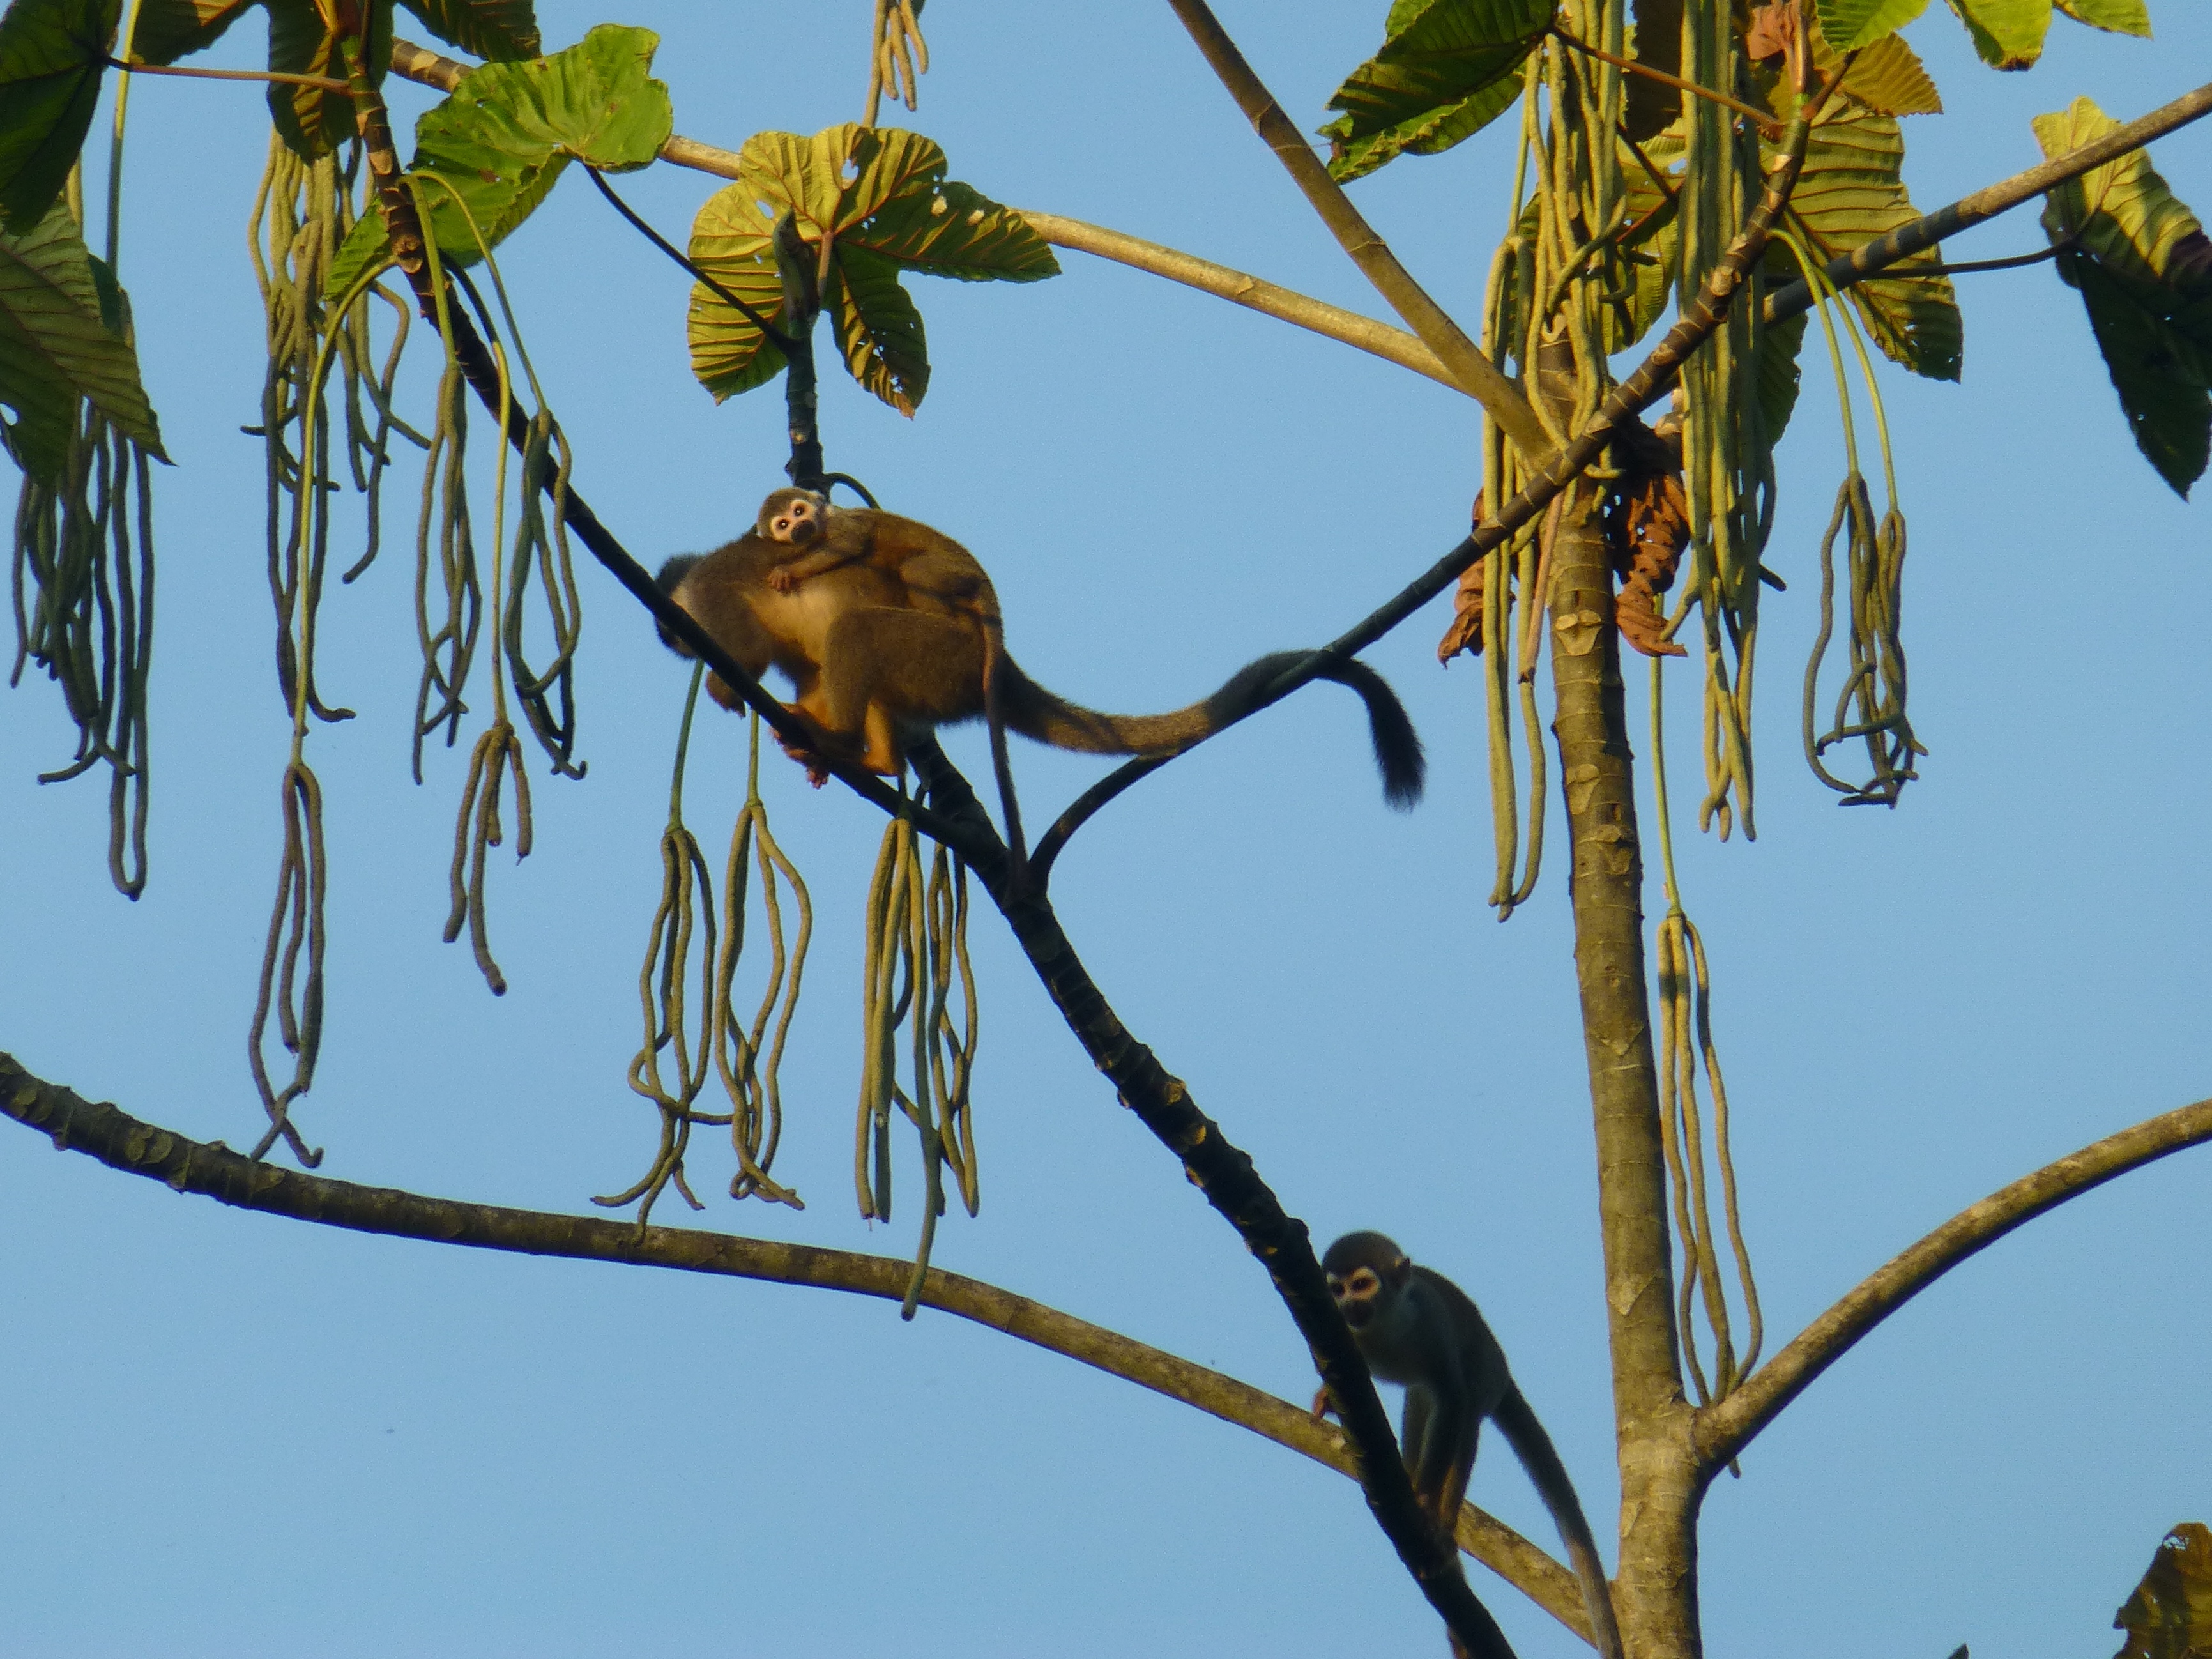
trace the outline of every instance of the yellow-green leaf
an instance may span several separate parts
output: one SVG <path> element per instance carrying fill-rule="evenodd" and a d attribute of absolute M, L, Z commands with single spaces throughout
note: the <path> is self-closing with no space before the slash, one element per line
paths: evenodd
<path fill-rule="evenodd" d="M 162 453 L 157 421 L 143 391 L 134 349 L 124 332 L 104 321 L 102 299 L 76 223 L 64 203 L 56 202 L 39 225 L 23 234 L 0 233 L 0 400 L 15 410 L 24 424 L 52 434 L 58 422 L 64 437 L 80 396 L 89 398 L 115 425 L 155 456 Z"/>
<path fill-rule="evenodd" d="M 692 257 L 763 314 L 781 304 L 769 238 L 775 218 L 791 213 L 802 240 L 817 250 L 828 236 L 833 249 L 823 301 L 848 363 L 857 380 L 891 406 L 910 415 L 927 390 L 928 371 L 921 318 L 899 284 L 902 270 L 969 280 L 1035 281 L 1059 273 L 1050 249 L 1017 213 L 945 177 L 947 159 L 935 142 L 913 132 L 846 124 L 806 137 L 781 131 L 756 134 L 741 150 L 740 179 L 703 207 L 694 228 Z M 782 364 L 754 325 L 703 288 L 693 294 L 689 324 L 695 374 L 719 398 L 761 383 Z"/>
<path fill-rule="evenodd" d="M 2168 282 L 2178 246 L 2191 237 L 2202 238 L 2202 223 L 2173 194 L 2140 149 L 2055 187 L 2047 196 L 2041 223 L 2053 244 L 2071 237 L 2116 275 L 2154 287 Z M 2069 153 L 2109 134 L 2119 125 L 2085 96 L 2062 112 L 2038 117 L 2032 125 L 2047 160 Z"/>
<path fill-rule="evenodd" d="M 2212 1650 L 2212 1534 L 2203 1523 L 2191 1522 L 2175 1528 L 2162 1541 L 2142 1581 L 2115 1617 L 2114 1626 L 2128 1632 L 2127 1643 L 2114 1659 L 2185 1659 Z"/>
<path fill-rule="evenodd" d="M 732 184 L 708 200 L 695 219 L 689 250 L 692 261 L 772 324 L 781 325 L 783 297 L 771 247 L 772 222 L 763 213 L 749 185 Z M 767 382 L 783 368 L 786 360 L 754 323 L 703 285 L 693 286 L 686 321 L 694 375 L 718 402 Z"/>
<path fill-rule="evenodd" d="M 2050 191 L 2042 220 L 2046 236 L 2060 247 L 2059 275 L 2080 291 L 2137 447 L 2171 486 L 2184 495 L 2205 468 L 2212 430 L 2212 249 L 2196 216 L 2174 196 L 2142 151 L 2133 151 Z M 2067 153 L 2112 131 L 2118 125 L 2084 97 L 2060 113 L 2036 118 L 2033 128 L 2047 157 Z"/>
<path fill-rule="evenodd" d="M 1929 0 L 1815 0 L 1815 15 L 1822 35 L 1838 52 L 1853 51 L 1867 46 L 1913 21 L 1925 10 Z"/>
<path fill-rule="evenodd" d="M 1875 113 L 1893 116 L 1940 113 L 1943 108 L 1939 94 L 1920 60 L 1901 37 L 1891 33 L 1878 40 L 1859 52 L 1848 66 L 1838 90 Z"/>
<path fill-rule="evenodd" d="M 1904 146 L 1895 118 L 1848 110 L 1814 126 L 1804 167 L 1788 208 L 1790 220 L 1825 263 L 1919 217 L 1900 179 Z M 1931 248 L 1895 263 L 1882 276 L 1863 281 L 1845 291 L 1883 354 L 1916 373 L 1935 380 L 1960 379 L 1962 329 L 1954 292 L 1948 276 L 1914 277 L 1914 269 L 1940 262 Z"/>
<path fill-rule="evenodd" d="M 2149 39 L 2153 31 L 2144 0 L 2055 0 L 2058 9 L 2078 21 L 2103 30 Z"/>
<path fill-rule="evenodd" d="M 1978 53 L 1985 63 L 2002 70 L 2022 70 L 2031 66 L 2039 58 L 2052 14 L 2052 0 L 1948 0 L 1953 10 L 1966 26 Z"/>
<path fill-rule="evenodd" d="M 1510 106 L 1520 91 L 1516 73 L 1553 17 L 1552 0 L 1402 0 L 1392 8 L 1383 47 L 1343 82 L 1327 106 L 1343 113 L 1320 131 L 1331 142 L 1330 171 L 1341 181 L 1362 176 L 1403 153 L 1435 154 L 1453 147 Z"/>
<path fill-rule="evenodd" d="M 1679 76 L 1683 0 L 1633 0 L 1632 55 L 1639 62 L 1666 75 Z M 1629 137 L 1640 142 L 1667 130 L 1679 116 L 1681 94 L 1677 88 L 1641 75 L 1627 77 L 1623 88 L 1626 109 L 1625 124 Z"/>
<path fill-rule="evenodd" d="M 97 102 L 104 61 L 117 24 L 120 0 L 13 0 L 0 20 L 0 217 L 13 231 L 27 232 L 40 226 L 59 194 L 82 147 Z"/>

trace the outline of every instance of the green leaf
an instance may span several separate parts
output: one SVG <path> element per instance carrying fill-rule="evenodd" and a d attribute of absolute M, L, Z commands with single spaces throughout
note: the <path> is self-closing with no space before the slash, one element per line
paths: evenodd
<path fill-rule="evenodd" d="M 536 58 L 543 50 L 532 0 L 401 0 L 408 10 L 440 39 L 489 62 L 509 62 Z"/>
<path fill-rule="evenodd" d="M 571 49 L 524 63 L 483 64 L 463 76 L 450 96 L 419 118 L 411 174 L 422 179 L 427 227 L 446 261 L 464 267 L 476 264 L 535 210 L 571 158 L 613 172 L 634 170 L 652 161 L 672 130 L 672 110 L 665 86 L 648 75 L 659 38 L 649 30 L 601 24 Z M 325 291 L 336 297 L 366 269 L 387 258 L 381 220 L 365 215 L 333 263 Z"/>
<path fill-rule="evenodd" d="M 2063 273 L 2083 295 L 2093 330 L 2137 447 L 2169 485 L 2185 499 L 2212 454 L 2212 392 L 2208 392 L 2206 361 L 2132 287 L 2110 274 L 2093 259 L 2076 253 L 2061 257 Z"/>
<path fill-rule="evenodd" d="M 64 204 L 57 202 L 40 222 L 27 234 L 0 233 L 0 401 L 14 408 L 37 442 L 49 438 L 58 424 L 64 441 L 80 396 L 87 398 L 124 432 L 155 456 L 162 455 L 158 424 L 142 386 L 135 352 L 125 336 L 103 323 L 100 291 L 75 220 Z"/>
<path fill-rule="evenodd" d="M 1344 112 L 1320 130 L 1331 142 L 1330 173 L 1344 182 L 1371 172 L 1402 153 L 1437 154 L 1464 140 L 1511 106 L 1521 92 L 1516 73 L 1553 16 L 1550 0 L 1401 0 L 1392 10 L 1384 46 L 1339 88 L 1327 106 Z"/>
<path fill-rule="evenodd" d="M 847 124 L 807 137 L 784 132 L 756 133 L 741 151 L 740 181 L 710 199 L 694 224 L 692 258 L 763 313 L 781 304 L 769 239 L 775 217 L 792 213 L 803 240 L 817 249 L 826 235 L 832 242 L 831 270 L 823 301 L 854 377 L 890 405 L 910 416 L 927 387 L 928 368 L 920 315 L 898 284 L 902 270 L 971 281 L 1036 281 L 1059 273 L 1050 249 L 1016 212 L 945 176 L 948 162 L 940 147 L 921 134 Z M 772 355 L 757 327 L 702 288 L 692 295 L 690 330 L 695 374 L 718 398 L 762 383 L 781 364 L 780 356 L 763 368 L 755 358 Z"/>
<path fill-rule="evenodd" d="M 13 422 L 0 422 L 0 441 L 22 472 L 41 483 L 58 487 L 64 482 L 69 461 L 69 445 L 72 429 L 71 419 L 43 410 Z M 73 399 L 70 406 L 72 417 L 77 406 Z"/>
<path fill-rule="evenodd" d="M 1630 52 L 1640 63 L 1669 76 L 1679 76 L 1683 0 L 1632 0 L 1633 36 Z M 1630 76 L 1623 84 L 1627 136 L 1640 143 L 1664 131 L 1679 116 L 1681 94 L 1678 89 L 1644 76 Z"/>
<path fill-rule="evenodd" d="M 0 220 L 11 231 L 28 231 L 40 225 L 60 192 L 82 147 L 97 103 L 104 61 L 117 24 L 120 0 L 14 0 L 0 20 Z"/>
<path fill-rule="evenodd" d="M 2212 252 L 2197 217 L 2174 196 L 2140 149 L 2052 189 L 2041 222 L 2051 243 L 2072 247 L 2058 261 L 2059 275 L 2080 291 L 2136 446 L 2170 485 L 2184 495 L 2205 468 L 2212 410 Z M 2034 131 L 2047 158 L 2067 153 L 2114 130 L 2117 125 L 2086 97 L 2060 113 L 2035 118 Z"/>
<path fill-rule="evenodd" d="M 1901 37 L 1893 34 L 1881 38 L 1860 52 L 1847 68 L 1838 90 L 1876 114 L 1896 116 L 1942 113 L 1942 106 L 1939 94 L 1920 60 Z"/>
<path fill-rule="evenodd" d="M 331 154 L 356 135 L 353 103 L 347 92 L 272 82 L 267 94 L 273 124 L 285 144 L 304 160 L 312 161 Z M 326 32 L 313 0 L 263 0 L 270 12 L 269 69 L 273 72 L 310 75 L 343 81 L 347 72 L 338 40 Z M 368 68 L 371 84 L 380 84 L 389 61 L 392 0 L 371 0 Z"/>
<path fill-rule="evenodd" d="M 2056 0 L 2057 9 L 2078 21 L 2103 30 L 2148 39 L 2152 36 L 2151 22 L 2143 0 Z"/>
<path fill-rule="evenodd" d="M 1822 36 L 1838 52 L 1849 52 L 1866 46 L 1917 18 L 1927 8 L 1929 0 L 1814 0 L 1816 17 Z"/>
<path fill-rule="evenodd" d="M 2177 198 L 2140 149 L 2057 186 L 2048 193 L 2041 222 L 2053 244 L 2072 237 L 2097 260 L 2118 276 L 2148 289 L 2166 286 L 2179 275 L 2174 269 L 2177 252 L 2191 237 L 2202 241 L 2203 227 L 2194 214 Z M 2069 153 L 2109 134 L 2119 125 L 2085 96 L 2062 112 L 2035 118 L 2032 125 L 2047 160 Z"/>
<path fill-rule="evenodd" d="M 1761 419 L 1763 442 L 1770 448 L 1779 441 L 1790 422 L 1799 395 L 1802 376 L 1800 356 L 1808 322 L 1808 313 L 1802 313 L 1777 324 L 1760 325 L 1755 348 L 1756 392 Z"/>
<path fill-rule="evenodd" d="M 774 325 L 781 325 L 783 297 L 770 243 L 773 224 L 760 208 L 750 185 L 732 184 L 708 199 L 695 219 L 688 252 L 693 262 Z M 771 380 L 787 362 L 751 321 L 701 283 L 692 289 L 687 319 L 687 332 L 694 376 L 719 402 Z"/>
<path fill-rule="evenodd" d="M 901 413 L 912 416 L 927 390 L 930 373 L 923 322 L 918 309 L 898 282 L 897 264 L 888 258 L 841 244 L 836 251 L 835 271 L 825 301 L 848 370 L 866 390 Z"/>
<path fill-rule="evenodd" d="M 1918 217 L 1900 179 L 1905 148 L 1894 118 L 1850 110 L 1815 125 L 1803 170 L 1788 207 L 1789 216 L 1823 261 L 1831 260 Z M 1954 293 L 1948 276 L 1913 277 L 1914 268 L 1940 263 L 1936 250 L 1926 249 L 1844 290 L 1882 353 L 1914 372 L 1934 380 L 1959 380 L 1963 332 Z"/>
<path fill-rule="evenodd" d="M 2029 68 L 2039 58 L 2052 14 L 2052 0 L 1947 0 L 1951 8 L 1965 24 L 1982 60 L 2000 70 L 2014 70 Z"/>
<path fill-rule="evenodd" d="M 2116 1615 L 2113 1626 L 2128 1632 L 2127 1644 L 2113 1659 L 2187 1659 L 2190 1654 L 2212 1649 L 2212 1533 L 2203 1523 L 2191 1522 L 2177 1526 L 2162 1541 L 2142 1581 Z"/>
<path fill-rule="evenodd" d="M 250 9 L 255 0 L 141 0 L 127 52 L 118 53 L 132 60 L 164 66 L 210 46 Z"/>

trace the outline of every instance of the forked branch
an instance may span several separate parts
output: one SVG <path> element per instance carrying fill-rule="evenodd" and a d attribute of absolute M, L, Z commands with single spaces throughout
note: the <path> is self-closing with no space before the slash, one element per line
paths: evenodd
<path fill-rule="evenodd" d="M 2212 1099 L 2154 1117 L 2058 1160 L 1982 1200 L 1902 1253 L 1838 1301 L 1726 1399 L 1698 1413 L 1694 1444 L 1705 1471 L 1711 1472 L 1731 1460 L 1807 1386 L 1882 1321 L 1954 1267 L 2028 1221 L 2126 1172 L 2212 1139 Z"/>
<path fill-rule="evenodd" d="M 0 1112 L 51 1137 L 58 1149 L 84 1153 L 114 1169 L 241 1208 L 368 1233 L 509 1252 L 640 1265 L 835 1290 L 898 1302 L 913 1271 L 909 1261 L 700 1231 L 466 1203 L 333 1180 L 252 1161 L 218 1143 L 199 1143 L 30 1075 L 12 1056 L 0 1052 Z M 1211 1370 L 988 1284 L 932 1268 L 920 1298 L 926 1304 L 1093 1366 L 1253 1431 L 1355 1479 L 1356 1462 L 1336 1428 L 1315 1423 L 1305 1409 Z M 1465 1506 L 1457 1529 L 1462 1547 L 1580 1634 L 1587 1625 L 1573 1577 L 1539 1547 L 1473 1505 Z"/>
<path fill-rule="evenodd" d="M 1518 385 L 1493 363 L 1414 279 L 1357 209 L 1241 54 L 1204 0 L 1170 0 L 1170 3 L 1217 76 L 1348 256 L 1391 307 L 1526 456 L 1545 456 L 1552 447 L 1547 433 Z"/>

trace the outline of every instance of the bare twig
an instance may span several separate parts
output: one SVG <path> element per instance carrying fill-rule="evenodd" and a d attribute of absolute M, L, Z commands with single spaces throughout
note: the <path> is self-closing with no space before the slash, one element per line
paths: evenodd
<path fill-rule="evenodd" d="M 298 85 L 343 94 L 349 89 L 346 81 L 302 73 L 227 70 L 145 64 L 124 60 L 110 56 L 104 60 L 106 66 L 127 73 L 215 80 Z"/>
<path fill-rule="evenodd" d="M 2212 1099 L 2164 1114 L 2102 1139 L 2024 1177 L 1969 1207 L 1888 1262 L 1829 1309 L 1727 1398 L 1698 1412 L 1694 1442 L 1705 1468 L 1714 1470 L 1738 1455 L 1748 1442 L 1822 1372 L 1887 1317 L 1953 1268 L 2033 1218 L 2132 1170 L 2212 1139 Z"/>
<path fill-rule="evenodd" d="M 1765 193 L 1735 243 L 1715 267 L 1698 298 L 1638 368 L 1613 390 L 1585 431 L 1540 465 L 1535 480 L 1390 600 L 1280 677 L 1255 698 L 1251 707 L 1216 729 L 1209 737 L 1286 696 L 1317 677 L 1323 668 L 1345 661 L 1382 637 L 1458 579 L 1465 569 L 1546 509 L 1564 489 L 1598 459 L 1616 429 L 1664 393 L 1687 358 L 1723 320 L 1749 270 L 1763 252 L 1773 224 L 1786 204 L 1802 167 L 1811 123 L 1834 89 L 1840 69 L 1790 129 L 1781 163 L 1769 177 Z M 1085 792 L 1039 839 L 1031 865 L 1047 869 L 1080 825 L 1133 784 L 1176 757 L 1143 757 L 1126 763 Z"/>
<path fill-rule="evenodd" d="M 51 1137 L 58 1149 L 84 1153 L 111 1167 L 241 1208 L 373 1234 L 518 1253 L 640 1265 L 836 1290 L 896 1302 L 904 1293 L 913 1267 L 904 1260 L 712 1233 L 454 1201 L 315 1176 L 253 1162 L 219 1143 L 199 1143 L 31 1075 L 11 1055 L 0 1052 L 0 1112 Z M 1356 1479 L 1356 1462 L 1338 1430 L 1313 1421 L 1307 1410 L 1224 1375 L 989 1284 L 931 1269 L 920 1297 L 923 1304 L 1063 1355 L 1208 1413 Z M 1461 1515 L 1457 1534 L 1465 1549 L 1580 1634 L 1587 1625 L 1574 1578 L 1541 1548 L 1471 1504 Z"/>
<path fill-rule="evenodd" d="M 1828 283 L 1844 289 L 1947 238 L 2044 194 L 2052 188 L 2212 112 L 2212 84 L 2208 84 L 2118 128 L 2087 145 L 1978 191 L 1829 262 L 1825 268 Z M 1808 310 L 1813 296 L 1802 279 L 1774 291 L 1767 299 L 1763 317 L 1770 325 Z"/>
<path fill-rule="evenodd" d="M 1705 99 L 1749 118 L 1767 137 L 1778 137 L 1784 126 L 1771 111 L 1762 110 L 1714 89 L 1632 59 L 1612 54 L 1583 40 L 1555 24 L 1547 32 L 1571 49 L 1637 76 Z"/>
<path fill-rule="evenodd" d="M 1465 391 L 1475 398 L 1524 454 L 1533 458 L 1549 454 L 1552 441 L 1519 386 L 1495 365 L 1413 278 L 1360 213 L 1243 58 L 1203 0 L 1169 0 L 1173 9 L 1225 88 L 1344 250 L 1401 319 L 1435 354 Z"/>

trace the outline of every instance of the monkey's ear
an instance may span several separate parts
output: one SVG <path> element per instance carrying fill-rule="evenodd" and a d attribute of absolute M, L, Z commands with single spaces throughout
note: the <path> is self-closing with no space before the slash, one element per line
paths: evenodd
<path fill-rule="evenodd" d="M 1402 1286 L 1411 1277 L 1413 1267 L 1410 1258 L 1401 1254 L 1384 1268 L 1382 1276 L 1394 1288 Z"/>

